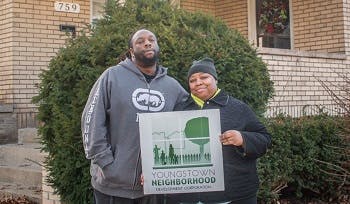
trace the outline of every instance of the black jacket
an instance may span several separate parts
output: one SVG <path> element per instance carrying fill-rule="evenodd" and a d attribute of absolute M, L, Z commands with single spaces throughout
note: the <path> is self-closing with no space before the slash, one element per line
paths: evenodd
<path fill-rule="evenodd" d="M 188 194 L 178 194 L 168 195 L 170 200 L 176 200 L 184 202 L 190 202 L 199 201 L 206 202 L 233 201 L 252 197 L 256 195 L 259 185 L 259 181 L 256 166 L 256 159 L 265 154 L 271 143 L 271 138 L 265 127 L 258 119 L 253 111 L 243 102 L 228 95 L 221 90 L 220 93 L 212 99 L 206 101 L 202 109 L 220 109 L 221 129 L 222 133 L 228 130 L 236 130 L 240 131 L 243 137 L 243 147 L 227 146 L 222 146 L 223 154 L 225 191 L 221 192 L 194 193 Z M 180 105 L 176 110 L 194 110 L 201 109 L 193 100 L 190 96 L 187 101 Z"/>

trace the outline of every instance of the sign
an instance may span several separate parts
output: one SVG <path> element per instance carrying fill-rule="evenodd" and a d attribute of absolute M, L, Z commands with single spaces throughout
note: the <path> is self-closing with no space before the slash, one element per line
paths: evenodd
<path fill-rule="evenodd" d="M 162 194 L 219 191 L 224 191 L 224 181 L 222 151 L 222 147 L 218 137 L 221 134 L 220 113 L 218 109 L 211 109 L 209 110 L 181 111 L 170 112 L 144 113 L 139 114 L 140 139 L 142 163 L 142 168 L 144 179 L 144 194 Z"/>
<path fill-rule="evenodd" d="M 80 5 L 76 3 L 60 2 L 55 2 L 54 7 L 55 5 L 55 11 L 63 12 L 78 13 L 80 12 Z"/>

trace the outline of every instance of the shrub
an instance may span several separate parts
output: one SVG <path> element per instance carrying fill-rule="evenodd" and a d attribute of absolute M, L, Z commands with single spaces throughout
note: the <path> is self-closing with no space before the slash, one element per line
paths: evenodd
<path fill-rule="evenodd" d="M 314 196 L 325 201 L 337 201 L 343 193 L 343 187 L 349 184 L 349 170 L 343 167 L 343 164 L 349 160 L 347 152 L 349 151 L 349 144 L 345 141 L 343 136 L 344 126 L 343 118 L 331 117 L 324 114 L 314 116 L 307 116 L 299 118 L 295 118 L 280 116 L 274 118 L 268 119 L 267 126 L 272 136 L 273 146 L 265 156 L 261 158 L 259 165 L 259 171 L 261 178 L 261 189 L 259 193 L 260 200 L 267 203 L 275 200 L 283 193 L 293 197 L 310 197 Z"/>
<path fill-rule="evenodd" d="M 41 82 L 38 95 L 33 101 L 39 105 L 39 118 L 43 124 L 39 129 L 42 138 L 43 148 L 48 154 L 45 164 L 48 171 L 48 180 L 64 202 L 77 204 L 82 203 L 91 203 L 91 194 L 89 170 L 89 161 L 85 159 L 80 128 L 80 117 L 92 85 L 100 74 L 108 67 L 114 65 L 120 60 L 127 49 L 128 35 L 140 28 L 144 27 L 151 30 L 157 35 L 161 51 L 161 64 L 169 68 L 169 74 L 179 79 L 186 88 L 186 73 L 193 60 L 206 56 L 214 59 L 218 70 L 219 78 L 219 87 L 246 102 L 259 114 L 265 112 L 267 100 L 272 96 L 272 85 L 265 65 L 248 42 L 237 31 L 230 29 L 222 22 L 209 16 L 198 13 L 190 13 L 171 7 L 167 2 L 159 0 L 127 0 L 124 6 L 108 1 L 105 18 L 98 21 L 91 31 L 89 36 L 83 33 L 76 38 L 69 40 L 65 47 L 61 49 L 51 61 L 48 69 L 41 74 Z"/>
<path fill-rule="evenodd" d="M 342 121 L 344 125 L 343 133 L 341 135 L 344 141 L 344 143 L 349 144 L 350 140 L 350 88 L 349 90 L 350 83 L 349 72 L 347 71 L 337 72 L 333 69 L 340 79 L 338 82 L 324 81 L 317 77 L 316 78 L 327 92 L 332 98 L 334 103 L 338 106 L 338 114 L 344 116 Z M 340 195 L 340 199 L 350 200 L 349 196 L 350 192 L 350 183 L 346 177 L 344 183 L 344 188 L 341 189 L 343 195 Z M 350 165 L 350 159 L 348 156 L 346 160 L 341 162 L 341 167 L 347 171 L 347 177 L 349 177 Z M 344 155 L 350 155 L 350 149 L 348 148 L 344 149 L 340 149 L 336 148 L 335 150 L 342 151 Z"/>
<path fill-rule="evenodd" d="M 263 202 L 270 202 L 278 199 L 280 191 L 285 188 L 291 180 L 290 176 L 293 171 L 292 160 L 293 162 L 291 147 L 291 140 L 293 133 L 294 135 L 293 124 L 294 122 L 292 118 L 281 115 L 275 118 L 270 118 L 266 120 L 266 126 L 268 130 L 272 137 L 272 147 L 268 151 L 263 157 L 259 159 L 258 167 L 258 171 L 260 180 L 259 200 Z"/>

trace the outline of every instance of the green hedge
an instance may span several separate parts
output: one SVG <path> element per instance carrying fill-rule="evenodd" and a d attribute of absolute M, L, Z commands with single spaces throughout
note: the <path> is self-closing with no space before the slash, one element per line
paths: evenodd
<path fill-rule="evenodd" d="M 265 156 L 260 159 L 259 164 L 259 172 L 261 180 L 261 189 L 259 193 L 260 200 L 266 202 L 271 202 L 277 199 L 284 189 L 288 189 L 289 196 L 300 197 L 315 196 L 326 201 L 338 199 L 342 194 L 346 193 L 344 186 L 349 184 L 349 169 L 346 169 L 346 164 L 349 165 L 349 145 L 343 137 L 344 133 L 349 134 L 345 131 L 344 118 L 332 117 L 322 114 L 315 116 L 307 116 L 299 118 L 294 118 L 282 116 L 271 118 L 266 121 L 267 126 L 272 136 L 272 147 Z M 308 192 L 306 196 L 304 192 Z"/>

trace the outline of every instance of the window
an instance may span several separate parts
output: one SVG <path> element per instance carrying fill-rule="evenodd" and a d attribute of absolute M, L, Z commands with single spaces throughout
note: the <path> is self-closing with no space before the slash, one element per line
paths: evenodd
<path fill-rule="evenodd" d="M 104 8 L 103 8 L 105 4 L 106 0 L 91 0 L 91 21 L 92 23 L 98 19 L 103 17 Z"/>
<path fill-rule="evenodd" d="M 104 13 L 104 7 L 106 3 L 109 0 L 91 0 L 91 20 L 92 24 L 98 19 L 102 18 Z M 122 5 L 125 3 L 125 0 L 116 0 L 114 1 Z"/>
<path fill-rule="evenodd" d="M 274 48 L 291 49 L 290 21 L 290 17 L 289 0 L 256 0 L 256 42 L 257 46 L 262 47 Z"/>

